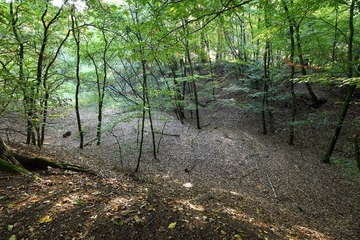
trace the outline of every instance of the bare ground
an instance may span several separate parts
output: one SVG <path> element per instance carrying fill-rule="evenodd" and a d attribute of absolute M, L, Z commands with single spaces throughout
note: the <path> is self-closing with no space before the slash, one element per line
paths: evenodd
<path fill-rule="evenodd" d="M 286 124 L 289 108 L 284 106 L 276 115 L 276 134 L 262 135 L 259 115 L 223 102 L 237 101 L 242 102 L 255 100 L 244 96 L 223 90 L 220 94 L 222 99 L 215 102 L 211 107 L 201 110 L 202 130 L 195 129 L 194 119 L 189 119 L 183 125 L 169 114 L 155 113 L 155 130 L 166 134 L 155 134 L 160 146 L 156 161 L 152 156 L 149 126 L 145 136 L 146 143 L 139 173 L 132 173 L 137 161 L 136 136 L 137 120 L 119 123 L 111 130 L 111 125 L 119 119 L 118 109 L 109 107 L 105 112 L 105 130 L 102 144 L 98 147 L 94 143 L 82 150 L 77 148 L 76 123 L 73 114 L 69 112 L 50 120 L 49 131 L 50 135 L 44 148 L 40 150 L 21 144 L 11 144 L 19 151 L 30 152 L 91 167 L 97 172 L 97 176 L 51 170 L 39 173 L 42 179 L 35 181 L 21 177 L 7 176 L 0 177 L 0 237 L 7 240 L 14 235 L 19 239 L 350 239 L 360 239 L 360 190 L 358 177 L 351 177 L 340 167 L 320 163 L 333 130 L 331 124 L 304 127 L 297 133 L 295 146 L 288 146 L 287 141 L 288 137 Z M 314 116 L 322 117 L 324 121 L 331 122 L 335 119 L 340 106 L 335 103 L 341 99 L 330 88 L 323 92 L 329 102 L 318 109 L 310 109 L 306 101 L 300 102 L 299 117 L 305 119 Z M 96 123 L 94 115 L 89 110 L 82 113 L 84 125 L 88 130 L 86 141 L 93 140 Z M 334 157 L 342 157 L 348 153 L 343 150 L 354 130 L 352 125 L 348 124 L 335 152 Z M 62 134 L 67 131 L 74 132 L 69 138 L 63 138 Z M 9 141 L 20 138 L 8 133 Z M 14 127 L 16 121 L 9 118 L 8 122 Z M 349 114 L 349 123 L 356 115 Z M 118 137 L 119 147 L 114 136 Z"/>

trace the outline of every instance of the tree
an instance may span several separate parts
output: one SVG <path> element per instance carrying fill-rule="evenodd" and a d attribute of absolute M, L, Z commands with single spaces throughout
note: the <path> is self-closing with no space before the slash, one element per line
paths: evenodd
<path fill-rule="evenodd" d="M 256 84 L 262 82 L 262 88 L 257 86 L 250 89 L 259 100 L 257 109 L 261 115 L 262 130 L 265 135 L 268 131 L 268 123 L 274 133 L 276 99 L 291 102 L 290 133 L 289 144 L 294 144 L 296 117 L 296 101 L 295 82 L 296 76 L 304 82 L 315 106 L 321 103 L 311 88 L 311 81 L 319 80 L 321 85 L 326 77 L 311 75 L 311 66 L 307 66 L 307 59 L 323 67 L 324 72 L 338 77 L 347 74 L 344 82 L 348 81 L 349 89 L 334 136 L 324 161 L 328 163 L 356 87 L 354 81 L 360 73 L 354 47 L 358 41 L 354 30 L 357 24 L 354 20 L 358 1 L 347 2 L 334 0 L 325 3 L 313 0 L 254 1 L 250 0 L 202 1 L 137 1 L 131 0 L 112 5 L 100 0 L 87 1 L 86 8 L 80 11 L 74 1 L 65 0 L 61 6 L 53 6 L 50 1 L 33 1 L 32 5 L 24 1 L 0 1 L 0 9 L 5 15 L 0 17 L 0 55 L 0 93 L 0 115 L 12 104 L 12 100 L 21 97 L 26 117 L 27 143 L 33 143 L 41 147 L 44 142 L 50 106 L 55 103 L 54 97 L 60 95 L 59 87 L 66 81 L 74 83 L 75 107 L 81 148 L 85 146 L 83 129 L 81 125 L 80 107 L 81 86 L 96 96 L 97 112 L 96 141 L 99 146 L 104 131 L 103 110 L 106 106 L 107 95 L 125 102 L 120 106 L 135 113 L 131 116 L 139 119 L 138 134 L 138 161 L 135 171 L 139 170 L 148 122 L 154 160 L 157 156 L 155 128 L 153 121 L 155 111 L 172 109 L 182 124 L 185 120 L 185 115 L 194 111 L 196 118 L 196 128 L 201 129 L 200 117 L 202 102 L 212 94 L 210 101 L 215 100 L 215 86 L 210 53 L 223 62 L 234 60 L 238 73 L 243 66 L 251 68 L 256 73 Z M 236 78 L 241 86 L 252 82 L 239 74 Z M 284 58 L 291 67 L 291 72 L 281 69 Z M 199 73 L 204 69 L 209 70 L 210 75 Z M 350 13 L 350 19 L 344 21 L 346 13 Z M 286 78 L 289 84 L 282 84 Z"/>
<path fill-rule="evenodd" d="M 289 145 L 294 145 L 294 126 L 297 108 L 296 105 L 296 96 L 294 88 L 295 82 L 294 84 L 295 68 L 294 64 L 292 64 L 291 67 L 290 82 L 291 86 L 292 104 L 292 113 L 290 127 L 290 132 Z M 288 6 L 286 0 L 282 0 L 283 7 L 285 12 L 286 16 L 289 26 L 289 33 L 291 45 L 290 50 L 290 57 L 289 61 L 293 63 L 294 62 L 295 50 L 295 35 L 294 30 L 296 27 L 292 21 Z"/>
<path fill-rule="evenodd" d="M 355 0 L 351 0 L 349 7 L 349 20 L 348 18 L 349 34 L 347 40 L 347 78 L 351 79 L 355 76 L 360 76 L 360 65 L 354 57 L 353 49 L 354 45 L 354 37 L 355 33 L 354 24 L 355 7 L 357 2 Z M 350 82 L 345 99 L 343 105 L 341 112 L 338 119 L 334 134 L 323 159 L 322 160 L 323 163 L 330 163 L 330 159 L 341 131 L 346 115 L 350 105 L 351 100 L 356 88 L 356 83 Z"/>
<path fill-rule="evenodd" d="M 101 43 L 103 43 L 103 46 L 92 46 L 95 45 L 93 42 L 87 43 L 87 47 L 86 52 L 87 52 L 87 56 L 93 64 L 95 71 L 97 91 L 98 115 L 97 119 L 98 121 L 97 125 L 96 132 L 97 145 L 100 145 L 101 141 L 103 118 L 103 111 L 104 101 L 106 90 L 105 92 L 108 82 L 108 70 L 109 60 L 107 55 L 111 44 L 115 38 L 110 38 L 106 32 L 105 27 L 106 27 L 105 22 L 101 24 L 102 26 L 97 27 L 101 33 Z M 95 53 L 90 51 L 95 50 Z"/>
<path fill-rule="evenodd" d="M 76 79 L 75 100 L 75 109 L 77 124 L 79 134 L 80 144 L 79 142 L 79 147 L 81 150 L 84 146 L 84 132 L 82 131 L 82 127 L 80 111 L 79 104 L 79 98 L 81 82 L 80 75 L 80 68 L 81 54 L 80 56 L 81 47 L 80 42 L 81 44 L 80 35 L 81 29 L 79 26 L 78 21 L 76 15 L 76 10 L 75 6 L 72 6 L 71 16 L 73 37 L 75 42 L 76 48 L 76 66 L 75 71 Z"/>
<path fill-rule="evenodd" d="M 67 1 L 59 8 L 54 7 L 49 1 L 36 1 L 31 4 L 21 1 L 11 1 L 8 6 L 8 28 L 1 28 L 2 32 L 18 47 L 11 53 L 14 60 L 6 61 L 1 62 L 3 69 L 12 75 L 16 76 L 17 82 L 16 86 L 20 89 L 23 96 L 23 103 L 24 109 L 27 114 L 27 136 L 26 143 L 37 144 L 40 148 L 44 143 L 49 103 L 51 96 L 63 82 L 54 69 L 60 53 L 70 34 L 70 28 L 64 31 L 63 17 L 67 7 Z M 10 61 L 15 63 L 10 67 Z M 11 31 L 6 30 L 11 28 Z"/>

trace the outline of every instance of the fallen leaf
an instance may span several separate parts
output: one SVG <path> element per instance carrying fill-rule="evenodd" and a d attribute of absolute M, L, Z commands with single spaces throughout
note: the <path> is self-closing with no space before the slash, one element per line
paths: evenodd
<path fill-rule="evenodd" d="M 14 227 L 14 225 L 8 225 L 8 231 L 12 231 Z"/>
<path fill-rule="evenodd" d="M 53 221 L 52 220 L 50 216 L 46 216 L 40 220 L 40 223 L 45 223 Z"/>
<path fill-rule="evenodd" d="M 217 226 L 213 227 L 214 231 L 218 231 L 220 228 L 220 226 Z"/>
<path fill-rule="evenodd" d="M 75 205 L 82 205 L 84 202 L 80 199 L 78 199 L 75 201 Z"/>
<path fill-rule="evenodd" d="M 10 240 L 16 240 L 16 235 L 12 235 L 9 239 Z"/>
<path fill-rule="evenodd" d="M 170 229 L 172 229 L 176 227 L 176 222 L 172 223 L 170 223 L 168 227 Z"/>
<path fill-rule="evenodd" d="M 150 205 L 145 208 L 149 211 L 156 211 L 156 210 L 153 205 Z"/>
<path fill-rule="evenodd" d="M 138 224 L 142 222 L 142 221 L 138 215 L 135 215 L 134 218 L 135 222 Z"/>
<path fill-rule="evenodd" d="M 242 240 L 241 236 L 240 236 L 236 234 L 236 235 L 233 236 L 234 239 L 238 240 Z"/>
<path fill-rule="evenodd" d="M 117 205 L 113 205 L 113 210 L 116 212 L 119 210 Z"/>
<path fill-rule="evenodd" d="M 160 232 L 165 232 L 165 228 L 162 226 L 160 226 L 158 230 Z"/>

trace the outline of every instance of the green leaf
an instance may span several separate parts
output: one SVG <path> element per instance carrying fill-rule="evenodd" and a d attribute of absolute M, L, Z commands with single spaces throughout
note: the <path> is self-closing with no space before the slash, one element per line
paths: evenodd
<path fill-rule="evenodd" d="M 4 199 L 6 196 L 0 196 L 0 200 Z"/>
<path fill-rule="evenodd" d="M 170 223 L 168 227 L 170 229 L 172 229 L 176 227 L 176 222 L 172 223 Z"/>
<path fill-rule="evenodd" d="M 80 199 L 78 199 L 75 201 L 75 205 L 82 205 L 84 202 Z"/>
<path fill-rule="evenodd" d="M 16 235 L 12 235 L 9 239 L 10 240 L 16 240 Z"/>
<path fill-rule="evenodd" d="M 14 226 L 15 225 L 8 225 L 8 231 L 12 232 L 11 231 L 13 230 Z"/>
<path fill-rule="evenodd" d="M 50 216 L 46 216 L 40 220 L 40 223 L 47 223 L 52 221 L 52 218 Z"/>
<path fill-rule="evenodd" d="M 238 240 L 242 240 L 241 236 L 236 234 L 236 235 L 233 236 L 234 239 Z"/>
<path fill-rule="evenodd" d="M 122 226 L 124 224 L 124 220 L 118 220 L 120 221 L 115 221 L 114 224 L 118 226 Z"/>

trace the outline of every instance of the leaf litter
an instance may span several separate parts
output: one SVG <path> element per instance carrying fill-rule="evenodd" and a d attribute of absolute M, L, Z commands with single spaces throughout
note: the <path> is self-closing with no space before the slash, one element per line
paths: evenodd
<path fill-rule="evenodd" d="M 20 176 L 1 176 L 0 181 L 0 235 L 6 239 L 198 239 L 360 239 L 360 192 L 358 180 L 350 177 L 337 166 L 320 164 L 319 160 L 324 149 L 328 130 L 304 131 L 302 137 L 307 139 L 297 146 L 287 146 L 284 140 L 287 136 L 285 131 L 263 137 L 257 124 L 259 116 L 234 107 L 214 104 L 215 109 L 201 109 L 201 119 L 204 126 L 202 130 L 196 130 L 194 120 L 188 119 L 186 125 L 181 125 L 177 120 L 168 120 L 164 131 L 178 136 L 163 136 L 158 161 L 151 159 L 150 142 L 145 142 L 149 149 L 145 151 L 140 173 L 130 173 L 136 161 L 136 153 L 129 150 L 123 158 L 125 168 L 120 170 L 116 145 L 110 134 L 104 133 L 102 146 L 92 146 L 83 151 L 77 149 L 77 139 L 71 137 L 57 146 L 58 132 L 53 132 L 48 145 L 41 150 L 28 146 L 12 144 L 14 148 L 86 165 L 97 171 L 97 176 L 53 169 L 39 173 L 42 179 L 34 181 Z M 116 133 L 130 143 L 134 134 L 130 123 L 124 123 L 117 128 Z M 241 96 L 228 94 L 221 97 L 242 101 Z M 60 124 L 76 128 L 76 124 L 69 118 L 67 123 L 61 120 Z M 155 121 L 155 127 L 162 129 L 162 121 Z M 107 116 L 109 122 L 115 109 L 110 109 Z M 329 108 L 325 111 L 337 111 Z"/>

